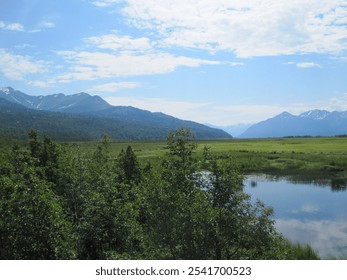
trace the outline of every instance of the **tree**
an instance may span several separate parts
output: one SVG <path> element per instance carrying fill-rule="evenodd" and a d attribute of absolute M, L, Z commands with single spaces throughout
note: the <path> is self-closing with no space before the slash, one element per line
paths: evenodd
<path fill-rule="evenodd" d="M 123 182 L 130 185 L 134 183 L 137 184 L 140 182 L 141 178 L 141 169 L 138 162 L 137 158 L 130 145 L 129 145 L 125 151 L 122 149 L 119 155 L 117 160 L 118 174 L 118 181 Z"/>
<path fill-rule="evenodd" d="M 156 176 L 148 184 L 148 210 L 150 214 L 147 218 L 152 251 L 160 252 L 159 258 L 186 259 L 258 259 L 275 257 L 274 249 L 280 242 L 281 238 L 275 229 L 273 220 L 271 220 L 272 210 L 260 202 L 254 205 L 250 201 L 250 197 L 243 192 L 243 178 L 231 159 L 220 161 L 212 156 L 208 149 L 204 149 L 204 160 L 199 164 L 193 156 L 197 146 L 191 142 L 193 138 L 191 132 L 185 129 L 180 129 L 169 134 L 167 141 L 168 154 L 163 162 L 160 177 Z"/>
<path fill-rule="evenodd" d="M 193 134 L 185 128 L 182 128 L 169 134 L 167 140 L 167 146 L 168 152 L 162 163 L 160 174 L 154 173 L 146 183 L 147 195 L 147 213 L 149 214 L 146 218 L 150 244 L 149 245 L 151 252 L 157 252 L 156 258 L 181 259 L 191 259 L 202 258 L 199 254 L 198 234 L 201 232 L 198 228 L 202 216 L 197 219 L 195 212 L 201 213 L 206 205 L 205 194 L 198 188 L 196 178 L 196 161 L 193 157 L 196 148 L 196 144 L 191 142 L 194 138 Z"/>
<path fill-rule="evenodd" d="M 214 259 L 259 259 L 277 257 L 275 247 L 281 243 L 282 239 L 281 235 L 277 233 L 272 218 L 273 212 L 272 208 L 267 207 L 260 201 L 254 204 L 250 201 L 250 196 L 243 192 L 243 177 L 238 170 L 237 166 L 231 158 L 219 160 L 211 155 L 208 149 L 204 149 L 204 156 L 201 165 L 204 169 L 204 178 L 202 186 L 209 193 L 212 212 L 213 227 L 211 229 L 213 232 L 212 246 L 214 247 L 212 257 Z"/>
<path fill-rule="evenodd" d="M 52 190 L 50 183 L 38 177 L 34 166 L 28 166 L 19 173 L 13 174 L 9 177 L 0 179 L 0 193 L 4 198 L 1 208 L 2 247 L 1 258 L 4 259 L 68 259 L 75 258 L 74 246 L 72 242 L 71 225 L 66 218 L 59 199 Z"/>
<path fill-rule="evenodd" d="M 141 229 L 138 220 L 138 206 L 136 192 L 133 188 L 129 188 L 129 184 L 133 184 L 133 174 L 128 172 L 129 177 L 122 177 L 124 181 L 119 179 L 119 168 L 114 167 L 119 165 L 119 161 L 115 162 L 110 156 L 109 148 L 110 144 L 110 138 L 104 135 L 92 159 L 86 166 L 85 175 L 83 179 L 83 208 L 78 228 L 79 244 L 79 258 L 84 259 L 122 259 L 135 258 L 139 253 L 139 245 L 141 237 Z M 138 169 L 137 160 L 130 147 L 127 153 L 123 159 L 122 163 L 126 163 L 121 167 Z M 129 155 L 130 161 L 133 165 L 128 166 L 128 157 Z"/>

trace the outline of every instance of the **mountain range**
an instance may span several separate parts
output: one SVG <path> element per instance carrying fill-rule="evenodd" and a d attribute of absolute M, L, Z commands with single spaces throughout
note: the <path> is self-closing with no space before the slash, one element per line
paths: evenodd
<path fill-rule="evenodd" d="M 248 128 L 245 132 L 240 135 L 240 138 L 255 138 L 301 136 L 299 137 L 307 136 L 326 136 L 347 135 L 347 111 L 339 112 L 335 111 L 331 112 L 324 110 L 311 110 L 296 116 L 286 112 L 284 112 L 274 117 L 255 124 Z"/>
<path fill-rule="evenodd" d="M 44 134 L 48 134 L 53 138 L 59 140 L 94 140 L 100 138 L 105 133 L 110 135 L 113 139 L 122 140 L 148 140 L 165 139 L 169 132 L 180 127 L 186 127 L 192 130 L 197 139 L 219 139 L 232 138 L 229 134 L 222 130 L 209 127 L 195 122 L 182 120 L 162 113 L 155 113 L 128 106 L 113 106 L 109 104 L 99 96 L 92 96 L 87 93 L 81 93 L 70 95 L 66 95 L 61 93 L 44 96 L 32 96 L 9 87 L 0 88 L 0 133 L 1 137 L 25 139 L 27 134 L 30 129 L 34 129 Z"/>
<path fill-rule="evenodd" d="M 295 115 L 285 112 L 273 117 L 250 126 L 243 125 L 235 127 L 218 127 L 210 125 L 203 125 L 195 122 L 183 120 L 161 113 L 155 113 L 129 106 L 112 106 L 100 97 L 91 95 L 87 93 L 80 93 L 69 95 L 61 93 L 44 96 L 32 96 L 9 87 L 0 88 L 0 137 L 24 139 L 31 128 L 58 140 L 92 140 L 99 139 L 105 133 L 118 140 L 148 140 L 165 139 L 168 133 L 180 127 L 190 128 L 198 139 L 222 139 L 231 138 L 230 133 L 232 132 L 240 138 L 248 138 L 324 136 L 347 135 L 347 111 L 342 112 L 321 110 L 313 110 L 305 112 L 299 115 Z"/>

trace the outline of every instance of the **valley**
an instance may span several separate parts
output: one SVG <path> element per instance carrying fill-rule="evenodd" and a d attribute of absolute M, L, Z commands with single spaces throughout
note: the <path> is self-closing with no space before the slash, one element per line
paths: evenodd
<path fill-rule="evenodd" d="M 288 133 L 289 137 L 267 138 L 233 138 L 224 131 L 197 123 L 182 120 L 160 113 L 155 113 L 128 106 L 111 106 L 99 98 L 83 93 L 67 96 L 63 94 L 33 97 L 9 88 L 2 89 L 0 101 L 0 160 L 1 190 L 5 196 L 2 206 L 5 210 L 16 201 L 38 203 L 36 193 L 30 193 L 24 200 L 16 182 L 22 182 L 25 189 L 30 184 L 42 197 L 53 217 L 45 221 L 47 227 L 56 230 L 53 221 L 68 225 L 61 234 L 70 240 L 71 250 L 61 243 L 63 250 L 59 253 L 53 253 L 57 249 L 53 243 L 64 241 L 51 239 L 52 252 L 42 256 L 47 259 L 66 258 L 76 259 L 105 258 L 205 258 L 207 253 L 210 258 L 296 259 L 345 258 L 345 252 L 330 249 L 331 254 L 317 254 L 322 247 L 316 246 L 312 249 L 305 239 L 295 239 L 285 228 L 289 222 L 278 217 L 278 208 L 268 197 L 264 197 L 265 202 L 270 201 L 269 205 L 254 200 L 258 194 L 249 197 L 247 193 L 252 193 L 258 181 L 250 181 L 251 176 L 270 176 L 272 180 L 294 184 L 313 184 L 333 193 L 347 191 L 347 141 L 344 135 L 332 137 L 295 137 Z M 168 243 L 164 234 L 174 234 L 168 227 L 174 231 L 192 214 L 200 221 L 195 230 L 200 231 L 205 227 L 207 215 L 219 225 L 233 230 L 241 226 L 227 223 L 222 219 L 236 219 L 235 210 L 247 215 L 247 230 L 238 232 L 238 237 L 230 237 L 230 232 L 221 233 L 211 224 L 211 233 L 196 234 L 193 248 L 173 249 L 171 243 L 179 244 L 190 240 L 191 227 L 180 230 L 184 237 L 177 236 Z M 342 123 L 344 113 L 339 114 L 316 110 L 296 116 L 285 113 L 250 127 L 245 133 L 271 123 L 291 124 L 297 128 L 295 122 L 305 120 L 301 128 L 305 130 L 305 124 L 317 124 L 322 120 L 334 116 Z M 121 210 L 120 220 L 111 225 L 98 224 L 103 230 L 99 233 L 95 231 L 94 212 L 102 206 L 100 220 L 105 215 L 111 216 Z M 41 251 L 28 254 L 21 251 L 20 247 L 1 252 L 3 258 L 10 258 L 16 254 L 20 258 L 40 258 Z M 211 239 L 208 243 L 210 252 L 198 251 L 194 248 L 210 236 L 220 235 L 227 249 L 223 249 Z M 2 241 L 9 245 L 17 237 L 28 248 L 23 234 L 18 230 Z M 112 232 L 118 227 L 131 236 L 129 240 L 118 241 L 112 238 L 123 238 Z M 262 224 L 265 232 L 255 231 L 253 222 Z M 252 240 L 252 247 L 241 241 L 244 235 Z M 65 219 L 54 215 L 55 207 L 59 208 Z M 229 202 L 221 202 L 218 192 L 224 197 L 226 191 Z M 135 219 L 124 217 L 131 207 Z M 170 218 L 171 214 L 182 221 L 178 224 Z M 163 197 L 159 203 L 162 210 L 158 211 L 158 195 Z M 98 238 L 108 245 L 104 247 L 97 242 Z M 4 218 L 5 223 L 15 227 L 10 220 Z M 265 238 L 263 243 L 257 243 L 259 236 Z M 81 215 L 87 222 L 81 222 L 77 215 Z M 20 213 L 12 212 L 12 216 L 16 219 Z M 230 203 L 236 203 L 235 208 L 229 209 Z M 162 252 L 160 246 L 165 246 L 167 251 Z M 179 209 L 174 205 L 188 205 Z M 202 175 L 205 171 L 208 175 L 208 180 Z M 159 247 L 154 243 L 162 239 Z M 35 218 L 30 224 L 39 222 Z M 160 220 L 159 227 L 153 226 Z M 265 220 L 257 220 L 261 215 Z M 255 250 L 259 245 L 263 250 Z M 78 242 L 73 241 L 77 234 Z M 95 236 L 89 240 L 90 233 Z M 24 209 L 31 208 L 29 203 Z M 117 200 L 121 204 L 113 205 Z M 197 197 L 191 198 L 192 192 Z M 237 223 L 246 221 L 242 218 Z M 5 233 L 7 228 L 0 228 Z M 223 216 L 215 215 L 224 212 Z M 94 244 L 91 249 L 89 242 Z"/>

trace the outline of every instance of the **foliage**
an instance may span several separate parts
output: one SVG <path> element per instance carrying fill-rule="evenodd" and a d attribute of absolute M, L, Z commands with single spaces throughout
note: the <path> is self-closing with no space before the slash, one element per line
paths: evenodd
<path fill-rule="evenodd" d="M 113 142 L 109 136 L 104 134 L 94 150 L 86 150 L 75 144 L 70 147 L 56 143 L 46 136 L 41 137 L 36 131 L 29 132 L 29 143 L 25 146 L 16 144 L 10 149 L 4 147 L 0 159 L 0 259 L 273 259 L 318 258 L 309 248 L 294 247 L 275 230 L 272 218 L 273 210 L 259 201 L 254 205 L 243 191 L 243 177 L 232 157 L 219 158 L 214 156 L 206 146 L 201 155 L 191 131 L 183 128 L 169 134 L 165 147 L 154 147 L 153 151 L 165 152 L 162 157 L 146 164 L 138 159 L 130 144 L 116 155 L 112 149 Z"/>
<path fill-rule="evenodd" d="M 60 202 L 60 198 L 54 193 L 51 187 L 51 183 L 39 176 L 35 167 L 34 160 L 30 155 L 18 153 L 14 157 L 13 168 L 12 172 L 6 176 L 1 173 L 0 188 L 1 201 L 0 205 L 1 215 L 1 253 L 1 259 L 66 259 L 75 258 L 75 253 L 71 250 L 72 240 L 72 225 L 67 219 Z M 17 161 L 20 157 L 21 161 Z"/>
<path fill-rule="evenodd" d="M 78 108 L 69 107 L 66 113 L 55 112 L 50 105 L 48 111 L 29 109 L 20 105 L 8 101 L 0 97 L 0 138 L 10 140 L 14 139 L 21 140 L 28 140 L 27 133 L 32 128 L 45 134 L 49 134 L 53 139 L 63 141 L 89 141 L 99 139 L 104 133 L 108 133 L 113 139 L 124 140 L 148 140 L 159 139 L 164 140 L 166 136 L 170 131 L 182 126 L 188 127 L 194 131 L 199 139 L 221 139 L 232 138 L 229 134 L 221 130 L 212 128 L 201 124 L 182 120 L 160 113 L 154 113 L 128 106 L 111 106 L 107 109 L 103 108 L 106 106 L 99 107 L 100 104 L 84 104 Z M 62 109 L 55 107 L 55 111 Z M 86 110 L 87 106 L 91 110 Z M 29 99 L 33 98 L 28 96 Z"/>

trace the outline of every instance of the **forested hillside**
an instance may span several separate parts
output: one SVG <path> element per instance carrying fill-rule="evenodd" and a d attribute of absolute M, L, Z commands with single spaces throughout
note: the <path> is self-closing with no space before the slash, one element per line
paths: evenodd
<path fill-rule="evenodd" d="M 195 122 L 183 120 L 161 113 L 155 113 L 128 106 L 112 106 L 98 96 L 92 96 L 86 93 L 81 93 L 72 95 L 56 94 L 44 96 L 31 96 L 9 87 L 0 89 L 0 138 L 17 139 L 27 139 L 27 134 L 29 130 L 34 129 L 44 134 L 50 135 L 54 140 L 77 141 L 95 140 L 100 138 L 104 133 L 110 135 L 113 139 L 122 140 L 164 140 L 169 132 L 182 127 L 186 127 L 192 130 L 198 139 L 219 139 L 232 138 L 229 134 L 224 131 L 206 126 Z"/>

